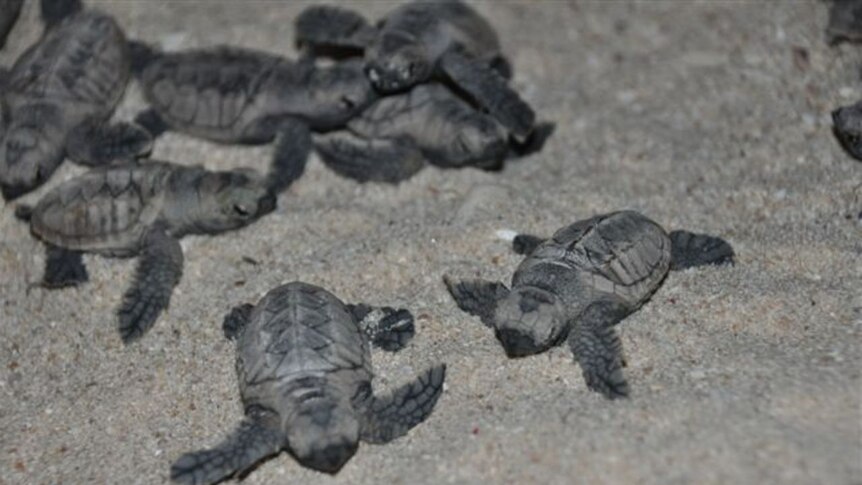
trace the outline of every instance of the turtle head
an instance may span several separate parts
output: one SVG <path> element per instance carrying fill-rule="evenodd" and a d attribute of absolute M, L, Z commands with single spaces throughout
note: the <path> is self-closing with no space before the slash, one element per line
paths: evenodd
<path fill-rule="evenodd" d="M 847 151 L 856 158 L 862 159 L 862 101 L 851 106 L 840 108 L 832 112 L 833 126 L 834 133 Z"/>
<path fill-rule="evenodd" d="M 382 92 L 387 93 L 405 90 L 430 78 L 433 68 L 426 46 L 411 36 L 401 32 L 386 32 L 381 36 L 380 41 L 368 50 L 366 57 L 366 71 L 368 76 L 375 88 Z"/>
<path fill-rule="evenodd" d="M 6 200 L 12 200 L 33 190 L 43 184 L 61 162 L 63 140 L 59 124 L 61 120 L 55 106 L 48 104 L 32 104 L 16 111 L 15 116 L 11 117 L 6 105 L 0 101 L 0 158 L 0 190 Z"/>
<path fill-rule="evenodd" d="M 213 234 L 241 228 L 276 209 L 276 196 L 267 186 L 262 178 L 251 170 L 235 170 L 223 172 L 208 172 L 200 179 L 197 192 L 199 199 L 199 210 L 193 223 L 198 232 Z"/>
<path fill-rule="evenodd" d="M 284 424 L 289 447 L 293 455 L 302 465 L 315 470 L 332 474 L 338 472 L 357 450 L 359 437 L 359 424 L 350 405 L 340 405 L 328 399 L 316 398 L 300 404 L 299 408 Z"/>
<path fill-rule="evenodd" d="M 330 128 L 342 125 L 362 111 L 379 97 L 364 72 L 362 60 L 357 59 L 339 62 L 329 67 L 315 68 L 311 75 L 311 80 L 308 84 L 310 105 L 309 106 L 310 116 L 317 128 Z"/>
<path fill-rule="evenodd" d="M 540 353 L 554 346 L 566 337 L 566 323 L 562 306 L 557 297 L 548 291 L 534 287 L 515 287 L 497 306 L 495 312 L 495 334 L 509 357 L 520 357 Z"/>

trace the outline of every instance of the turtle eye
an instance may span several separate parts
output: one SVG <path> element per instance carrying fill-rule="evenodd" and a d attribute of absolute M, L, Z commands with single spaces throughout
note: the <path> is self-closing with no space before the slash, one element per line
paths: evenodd
<path fill-rule="evenodd" d="M 342 96 L 340 100 L 341 106 L 345 111 L 351 111 L 355 108 L 356 104 L 356 103 L 347 96 Z"/>
<path fill-rule="evenodd" d="M 250 211 L 247 208 L 240 204 L 234 204 L 233 209 L 235 213 L 241 217 L 246 217 L 250 215 Z"/>

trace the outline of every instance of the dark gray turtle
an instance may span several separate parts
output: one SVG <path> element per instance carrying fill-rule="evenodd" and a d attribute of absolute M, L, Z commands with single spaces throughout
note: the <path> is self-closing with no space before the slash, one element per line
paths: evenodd
<path fill-rule="evenodd" d="M 128 49 L 123 33 L 111 17 L 94 10 L 84 10 L 78 0 L 42 0 L 42 13 L 47 29 L 38 42 L 23 53 L 5 77 L 0 98 L 0 189 L 6 199 L 13 199 L 38 187 L 51 175 L 66 156 L 78 162 L 92 165 L 105 163 L 118 157 L 129 157 L 147 152 L 151 146 L 151 139 L 144 129 L 128 124 L 106 125 L 107 121 L 124 92 L 129 75 Z"/>
<path fill-rule="evenodd" d="M 681 269 L 700 265 L 733 262 L 733 250 L 727 242 L 715 237 L 682 231 L 665 232 L 659 225 L 637 212 L 621 211 L 589 218 L 560 229 L 549 240 L 527 235 L 518 235 L 512 243 L 518 253 L 528 255 L 514 273 L 511 290 L 501 283 L 479 280 L 456 282 L 444 276 L 448 289 L 462 310 L 477 316 L 494 331 L 509 357 L 519 357 L 542 352 L 567 340 L 580 366 L 588 387 L 612 398 L 628 396 L 628 386 L 622 372 L 623 361 L 621 344 L 613 327 L 647 301 L 665 277 L 669 269 Z"/>
<path fill-rule="evenodd" d="M 23 4 L 23 0 L 0 0 L 0 49 L 4 46 L 8 35 L 18 18 Z"/>
<path fill-rule="evenodd" d="M 450 81 L 493 116 L 519 140 L 524 140 L 532 130 L 535 119 L 534 111 L 508 86 L 507 78 L 512 74 L 508 62 L 502 55 L 497 35 L 489 23 L 470 7 L 458 1 L 441 1 L 437 2 L 411 2 L 396 8 L 373 27 L 360 15 L 339 7 L 325 6 L 309 7 L 296 20 L 297 43 L 313 49 L 317 47 L 354 49 L 364 51 L 368 75 L 377 89 L 385 93 L 404 90 L 433 78 Z"/>
<path fill-rule="evenodd" d="M 862 1 L 856 0 L 833 0 L 833 4 L 830 10 L 829 21 L 827 28 L 827 35 L 829 43 L 834 45 L 844 41 L 857 42 L 862 42 Z"/>
<path fill-rule="evenodd" d="M 188 234 L 217 234 L 243 227 L 275 209 L 276 199 L 264 180 L 249 170 L 218 172 L 211 172 L 197 166 L 182 166 L 163 162 L 149 161 L 143 164 L 127 163 L 98 168 L 63 183 L 45 195 L 33 209 L 23 206 L 19 208 L 19 216 L 30 221 L 31 233 L 47 244 L 46 265 L 43 285 L 52 288 L 76 285 L 89 279 L 82 260 L 82 251 L 117 257 L 141 256 L 133 282 L 118 311 L 120 335 L 125 343 L 131 342 L 148 330 L 168 304 L 174 287 L 181 277 L 183 258 L 179 238 Z"/>
<path fill-rule="evenodd" d="M 295 179 L 302 171 L 312 145 L 310 130 L 327 130 L 341 126 L 375 99 L 376 94 L 364 74 L 359 60 L 337 63 L 330 67 L 317 67 L 310 60 L 295 62 L 265 52 L 222 46 L 214 48 L 171 53 L 158 53 L 145 45 L 134 43 L 139 81 L 151 108 L 137 118 L 155 137 L 168 128 L 214 141 L 256 144 L 276 140 L 272 173 L 284 175 L 277 189 L 285 188 L 283 178 Z"/>
<path fill-rule="evenodd" d="M 403 347 L 414 333 L 413 318 L 409 311 L 386 308 L 373 311 L 367 305 L 346 305 L 327 290 L 306 283 L 292 282 L 273 289 L 255 306 L 246 304 L 235 307 L 224 320 L 225 336 L 236 340 L 237 352 L 236 368 L 246 417 L 237 429 L 215 448 L 188 453 L 180 457 L 171 468 L 171 480 L 186 484 L 210 484 L 247 470 L 264 458 L 286 449 L 304 466 L 333 475 L 354 455 L 360 441 L 379 444 L 388 442 L 403 435 L 430 415 L 442 391 L 445 374 L 445 364 L 430 368 L 413 381 L 383 397 L 373 396 L 371 382 L 373 375 L 368 342 L 394 351 Z"/>
<path fill-rule="evenodd" d="M 478 110 L 456 95 L 443 84 L 433 82 L 419 85 L 406 92 L 381 98 L 348 123 L 346 129 L 316 136 L 315 147 L 325 163 L 338 173 L 362 181 L 378 181 L 396 183 L 411 177 L 428 162 L 436 166 L 446 168 L 474 167 L 488 169 L 499 169 L 504 158 L 524 155 L 540 148 L 553 129 L 552 124 L 540 124 L 525 144 L 516 143 L 496 119 Z"/>
<path fill-rule="evenodd" d="M 858 160 L 862 160 L 862 100 L 852 105 L 834 110 L 832 113 L 833 123 L 833 132 L 847 152 Z"/>

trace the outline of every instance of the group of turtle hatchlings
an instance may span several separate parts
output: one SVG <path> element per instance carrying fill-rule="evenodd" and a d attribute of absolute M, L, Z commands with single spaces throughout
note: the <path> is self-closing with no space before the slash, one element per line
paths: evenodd
<path fill-rule="evenodd" d="M 444 168 L 473 167 L 494 171 L 507 159 L 538 151 L 553 131 L 553 124 L 537 122 L 533 111 L 508 84 L 512 73 L 492 27 L 473 9 L 457 0 L 401 5 L 375 24 L 342 7 L 310 6 L 295 20 L 300 59 L 293 61 L 271 53 L 225 46 L 166 53 L 142 42 L 128 41 L 114 19 L 75 0 L 40 0 L 45 32 L 9 69 L 0 69 L 0 192 L 9 201 L 42 186 L 65 158 L 92 169 L 50 190 L 34 207 L 19 205 L 16 213 L 47 248 L 43 287 L 59 289 L 88 281 L 82 252 L 139 259 L 134 278 L 118 310 L 120 336 L 126 344 L 142 337 L 165 309 L 182 274 L 183 256 L 178 239 L 188 234 L 217 234 L 241 228 L 275 210 L 277 195 L 299 178 L 312 149 L 334 172 L 356 180 L 395 183 L 408 179 L 427 163 Z M 414 319 L 408 310 L 344 303 L 321 287 L 294 281 L 271 290 L 258 303 L 237 305 L 223 320 L 224 335 L 236 342 L 236 365 L 246 417 L 217 447 L 183 455 L 171 467 L 171 479 L 188 484 L 215 483 L 285 449 L 306 467 L 335 474 L 354 453 L 359 442 L 384 443 L 403 435 L 430 415 L 443 389 L 445 365 L 436 366 L 384 397 L 373 394 L 369 345 L 393 352 L 404 347 L 414 335 Z M 628 396 L 621 345 L 614 326 L 645 303 L 672 269 L 733 262 L 732 246 L 720 238 L 678 230 L 669 232 L 639 212 L 621 211 L 587 218 L 561 228 L 550 238 L 521 234 L 513 239 L 513 250 L 526 257 L 514 272 L 510 286 L 485 280 L 443 280 L 456 305 L 491 328 L 510 358 L 539 353 L 567 341 L 589 387 L 609 398 Z M 265 176 L 250 168 L 218 172 L 199 167 L 145 159 L 157 137 L 168 129 L 222 143 L 274 144 L 272 160 Z M 835 1 L 828 33 L 836 40 L 862 40 L 861 2 Z M 854 156 L 862 155 L 862 103 L 834 112 L 836 135 Z M 131 77 L 138 81 L 150 107 L 131 122 L 108 122 Z M 18 15 L 23 0 L 0 0 L 0 47 Z M 315 62 L 321 55 L 333 58 L 329 63 Z"/>

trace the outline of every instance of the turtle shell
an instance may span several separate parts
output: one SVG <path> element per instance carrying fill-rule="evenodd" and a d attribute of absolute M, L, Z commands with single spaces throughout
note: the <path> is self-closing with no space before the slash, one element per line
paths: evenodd
<path fill-rule="evenodd" d="M 93 170 L 63 183 L 52 190 L 42 198 L 34 209 L 31 220 L 31 230 L 37 237 L 50 244 L 74 250 L 93 251 L 134 251 L 145 231 L 155 223 L 160 215 L 165 189 L 175 167 L 165 163 L 154 162 L 145 164 L 128 164 Z"/>
<path fill-rule="evenodd" d="M 657 223 L 634 211 L 620 211 L 583 220 L 558 230 L 551 239 L 542 244 L 521 263 L 513 279 L 513 285 L 535 285 L 546 289 L 561 297 L 569 306 L 581 307 L 606 293 L 620 298 L 633 308 L 639 307 L 656 289 L 668 272 L 671 258 L 671 244 L 668 235 Z"/>
<path fill-rule="evenodd" d="M 141 83 L 146 98 L 151 105 L 169 125 L 197 136 L 222 141 L 235 141 L 241 137 L 247 126 L 261 117 L 268 109 L 260 92 L 277 67 L 289 63 L 280 57 L 252 50 L 223 46 L 212 49 L 189 51 L 159 55 L 146 67 L 141 75 Z"/>
<path fill-rule="evenodd" d="M 338 298 L 322 288 L 301 282 L 292 282 L 271 290 L 255 307 L 238 341 L 237 370 L 244 402 L 248 405 L 256 404 L 277 410 L 284 391 L 298 382 L 325 378 L 329 383 L 346 387 L 345 391 L 352 392 L 359 384 L 371 381 L 372 369 L 368 345 L 354 318 Z"/>
<path fill-rule="evenodd" d="M 65 103 L 79 103 L 96 108 L 96 114 L 108 115 L 123 94 L 130 73 L 128 48 L 123 33 L 112 17 L 94 10 L 86 10 L 65 19 L 56 26 L 47 30 L 41 39 L 21 56 L 13 67 L 7 88 L 14 93 L 28 97 L 61 100 Z"/>

